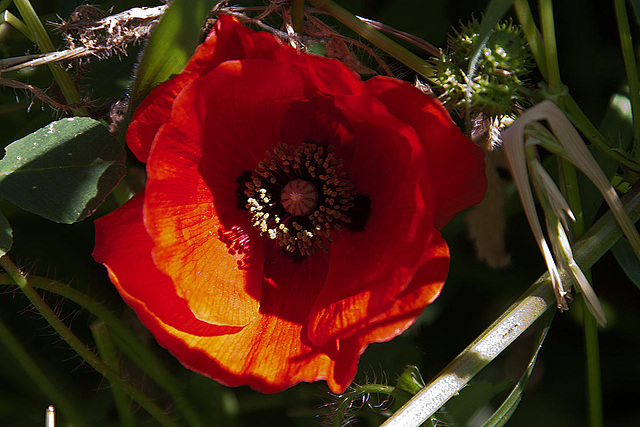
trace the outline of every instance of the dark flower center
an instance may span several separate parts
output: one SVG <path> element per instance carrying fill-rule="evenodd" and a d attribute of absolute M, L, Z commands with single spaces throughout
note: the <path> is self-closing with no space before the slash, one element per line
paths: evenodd
<path fill-rule="evenodd" d="M 265 158 L 253 172 L 245 172 L 239 179 L 238 197 L 241 206 L 250 211 L 253 225 L 259 229 L 261 234 L 275 241 L 281 249 L 294 255 L 305 256 L 315 254 L 316 246 L 328 251 L 328 245 L 331 241 L 330 235 L 332 231 L 341 231 L 343 227 L 350 227 L 354 231 L 362 231 L 370 212 L 370 200 L 367 196 L 357 195 L 354 186 L 347 178 L 347 173 L 343 171 L 343 163 L 335 154 L 332 146 L 326 146 L 310 143 L 294 146 L 281 143 L 272 153 L 268 152 Z"/>

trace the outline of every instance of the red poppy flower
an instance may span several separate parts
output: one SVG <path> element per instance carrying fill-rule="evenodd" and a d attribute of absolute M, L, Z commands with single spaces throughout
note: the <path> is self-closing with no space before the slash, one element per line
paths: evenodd
<path fill-rule="evenodd" d="M 389 340 L 404 331 L 439 294 L 448 271 L 449 251 L 438 230 L 459 211 L 480 201 L 486 188 L 482 152 L 461 134 L 439 102 L 402 81 L 377 76 L 365 82 L 337 61 L 295 51 L 269 34 L 248 29 L 224 14 L 180 74 L 156 88 L 136 111 L 126 137 L 132 152 L 146 164 L 148 178 L 145 190 L 116 211 L 96 221 L 95 259 L 104 264 L 119 292 L 161 344 L 189 368 L 230 386 L 247 385 L 264 392 L 278 392 L 299 382 L 325 379 L 334 392 L 342 392 L 355 376 L 359 357 L 369 343 Z"/>

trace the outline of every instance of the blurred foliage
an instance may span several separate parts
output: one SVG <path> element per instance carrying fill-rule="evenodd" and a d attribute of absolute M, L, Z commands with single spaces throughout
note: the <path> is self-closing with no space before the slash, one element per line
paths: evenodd
<path fill-rule="evenodd" d="M 121 316 L 139 333 L 186 386 L 189 394 L 212 425 L 237 426 L 252 425 L 309 426 L 330 416 L 334 400 L 324 383 L 302 384 L 277 395 L 263 395 L 244 387 L 229 389 L 184 369 L 142 328 L 131 311 L 123 304 L 104 271 L 90 256 L 93 246 L 93 227 L 91 218 L 72 225 L 55 224 L 24 211 L 2 199 L 0 207 L 14 230 L 11 257 L 25 272 L 61 280 L 89 294 Z M 502 312 L 544 271 L 544 265 L 512 187 L 507 194 L 507 246 L 512 263 L 503 269 L 491 269 L 476 259 L 461 214 L 443 232 L 452 252 L 451 273 L 441 296 L 406 333 L 389 343 L 371 345 L 361 358 L 357 383 L 372 382 L 394 384 L 407 365 L 416 365 L 427 382 Z M 624 83 L 624 70 L 612 5 L 598 1 L 563 0 L 554 4 L 562 80 L 595 125 L 602 121 L 611 95 Z M 593 268 L 594 284 L 610 322 L 600 335 L 605 418 L 611 426 L 637 426 L 640 374 L 638 367 L 640 319 L 640 294 L 608 254 Z M 586 426 L 584 365 L 580 305 L 573 304 L 570 311 L 556 317 L 521 402 L 509 426 Z M 0 287 L 0 316 L 50 378 L 95 425 L 118 425 L 117 413 L 106 381 L 78 358 L 29 305 L 24 295 L 10 287 Z M 486 2 L 471 0 L 338 0 L 339 4 L 352 12 L 421 37 L 437 47 L 444 47 L 451 27 L 480 16 Z M 70 69 L 81 75 L 80 92 L 91 100 L 94 117 L 106 117 L 112 103 L 126 96 L 141 45 L 104 60 L 90 59 Z M 0 346 L 0 423 L 4 426 L 41 426 L 49 400 L 26 375 L 6 349 Z M 0 145 L 5 146 L 63 116 L 22 91 L 0 87 Z M 517 382 L 531 357 L 534 333 L 527 333 L 476 378 L 480 392 L 490 387 L 498 395 L 478 410 L 489 415 L 509 392 L 503 381 Z M 84 342 L 93 343 L 89 326 L 96 319 L 70 302 L 45 292 L 45 299 Z M 66 19 L 83 0 L 32 0 L 32 4 L 44 22 L 59 22 L 58 16 Z M 36 52 L 33 44 L 15 30 L 3 28 L 0 32 L 0 58 Z M 51 96 L 59 96 L 46 66 L 3 75 L 46 89 Z M 124 372 L 138 386 L 154 396 L 162 408 L 172 406 L 166 395 L 125 363 Z M 116 13 L 134 6 L 156 6 L 160 1 L 96 0 L 91 4 Z M 364 405 L 356 414 L 359 426 L 375 426 L 385 419 Z M 390 65 L 397 76 L 412 81 L 413 74 L 398 63 Z M 135 412 L 142 425 L 154 425 L 142 409 Z M 65 414 L 59 414 L 59 425 L 65 426 Z M 116 206 L 111 202 L 102 207 L 103 212 Z M 55 43 L 62 44 L 49 24 Z M 454 402 L 444 410 L 454 412 Z"/>

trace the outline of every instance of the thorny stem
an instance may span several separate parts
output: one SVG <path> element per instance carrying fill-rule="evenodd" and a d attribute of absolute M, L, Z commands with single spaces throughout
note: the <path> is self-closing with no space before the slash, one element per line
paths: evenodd
<path fill-rule="evenodd" d="M 42 23 L 29 1 L 30 0 L 14 0 L 14 3 L 27 27 L 31 33 L 40 49 L 44 53 L 53 52 L 55 49 Z M 52 63 L 48 65 L 66 100 L 70 104 L 79 104 L 82 100 L 70 76 L 66 73 L 60 64 L 54 64 Z M 88 109 L 81 107 L 73 111 L 78 115 L 88 116 Z"/>
<path fill-rule="evenodd" d="M 418 427 L 447 401 L 454 396 L 480 371 L 527 329 L 545 312 L 556 307 L 556 301 L 548 274 L 545 273 L 509 308 L 429 383 L 382 425 L 389 427 Z M 574 257 L 581 268 L 588 269 L 613 246 L 616 241 L 622 236 L 622 232 L 610 210 L 574 245 Z M 640 218 L 640 183 L 637 183 L 623 198 L 625 210 L 634 223 Z"/>
<path fill-rule="evenodd" d="M 632 111 L 634 134 L 634 142 L 635 154 L 640 156 L 640 83 L 638 79 L 638 73 L 632 40 L 630 32 L 629 23 L 625 4 L 625 0 L 615 0 L 614 2 L 617 21 L 621 45 L 626 71 L 627 79 L 629 86 Z"/>
<path fill-rule="evenodd" d="M 53 328 L 62 339 L 84 360 L 113 383 L 117 383 L 129 396 L 137 402 L 162 425 L 169 426 L 179 426 L 171 418 L 148 397 L 134 387 L 106 364 L 94 353 L 87 348 L 79 339 L 60 319 L 33 288 L 24 276 L 7 255 L 0 257 L 0 266 L 4 268 L 7 273 L 29 300 L 34 307 Z"/>
<path fill-rule="evenodd" d="M 420 75 L 425 78 L 431 80 L 434 74 L 433 68 L 425 61 L 419 57 L 382 34 L 370 25 L 360 20 L 354 15 L 331 0 L 309 0 L 312 5 L 327 12 L 355 32 L 379 48 L 400 61 Z"/>
<path fill-rule="evenodd" d="M 393 386 L 382 384 L 364 384 L 356 386 L 351 390 L 339 396 L 332 425 L 334 427 L 339 427 L 344 426 L 345 416 L 356 399 L 364 398 L 363 396 L 371 394 L 385 394 L 389 396 L 394 396 L 407 398 L 411 397 L 411 393 Z"/>

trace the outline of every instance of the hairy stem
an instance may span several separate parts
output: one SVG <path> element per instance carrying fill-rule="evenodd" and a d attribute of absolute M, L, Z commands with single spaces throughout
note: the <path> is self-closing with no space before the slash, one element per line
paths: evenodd
<path fill-rule="evenodd" d="M 80 340 L 60 319 L 33 288 L 12 261 L 5 255 L 0 258 L 0 264 L 29 300 L 34 307 L 53 328 L 62 339 L 84 360 L 113 383 L 117 383 L 129 396 L 137 402 L 162 425 L 169 426 L 178 426 L 178 424 L 173 420 L 147 396 L 135 388 L 120 375 L 108 366 L 94 353 L 87 348 Z"/>
<path fill-rule="evenodd" d="M 106 364 L 117 373 L 121 374 L 119 363 L 118 354 L 112 340 L 108 329 L 104 322 L 100 321 L 92 324 L 91 329 L 92 334 L 100 355 Z M 120 417 L 120 422 L 123 427 L 134 427 L 137 425 L 134 414 L 131 410 L 129 398 L 117 382 L 111 384 L 112 392 L 118 413 Z"/>
<path fill-rule="evenodd" d="M 148 347 L 139 341 L 135 336 L 114 314 L 92 298 L 65 284 L 47 278 L 35 276 L 29 276 L 28 281 L 32 287 L 56 294 L 76 303 L 103 321 L 110 331 L 114 341 L 124 352 L 132 360 L 151 378 L 168 392 L 190 426 L 204 426 L 205 424 L 192 406 L 183 389 L 179 386 L 177 381 Z M 11 283 L 0 275 L 0 285 Z"/>
<path fill-rule="evenodd" d="M 49 380 L 46 373 L 41 370 L 37 362 L 31 356 L 23 346 L 0 318 L 0 342 L 15 358 L 20 364 L 29 377 L 34 381 L 37 386 L 65 415 L 72 424 L 77 425 L 89 425 L 86 419 L 62 390 Z"/>

